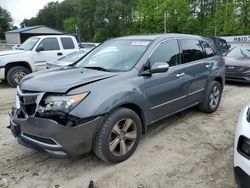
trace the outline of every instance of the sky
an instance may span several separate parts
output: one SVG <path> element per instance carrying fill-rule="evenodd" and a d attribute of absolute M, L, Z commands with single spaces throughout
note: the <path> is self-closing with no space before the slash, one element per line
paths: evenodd
<path fill-rule="evenodd" d="M 42 9 L 44 5 L 46 5 L 48 2 L 55 1 L 57 0 L 0 0 L 0 6 L 6 9 L 10 12 L 12 17 L 14 20 L 14 25 L 17 25 L 15 26 L 20 27 L 20 23 L 26 18 L 28 19 L 32 17 L 36 16 L 36 15 L 40 9 Z M 58 0 L 57 1 L 61 2 L 64 0 Z"/>

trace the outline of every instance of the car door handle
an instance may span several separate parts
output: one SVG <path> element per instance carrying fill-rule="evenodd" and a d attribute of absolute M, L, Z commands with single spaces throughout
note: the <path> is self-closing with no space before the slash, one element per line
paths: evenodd
<path fill-rule="evenodd" d="M 207 65 L 204 67 L 209 68 L 211 67 L 211 64 L 205 64 Z"/>
<path fill-rule="evenodd" d="M 63 53 L 59 52 L 56 54 L 59 56 L 63 55 Z"/>
<path fill-rule="evenodd" d="M 186 74 L 184 73 L 180 73 L 176 74 L 176 78 L 177 76 L 178 78 L 184 76 Z"/>

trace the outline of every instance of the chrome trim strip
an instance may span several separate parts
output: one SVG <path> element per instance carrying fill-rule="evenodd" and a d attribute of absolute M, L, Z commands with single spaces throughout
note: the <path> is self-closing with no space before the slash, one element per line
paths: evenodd
<path fill-rule="evenodd" d="M 151 107 L 150 110 L 152 110 L 159 107 L 163 106 L 176 101 L 187 97 L 195 94 L 205 90 L 204 88 L 202 89 L 200 89 L 194 92 L 187 94 L 189 95 L 184 95 L 184 96 L 174 99 L 164 103 Z"/>
<path fill-rule="evenodd" d="M 41 142 L 31 138 L 24 135 L 22 134 L 24 133 L 21 133 L 21 137 L 24 137 L 26 139 L 36 143 L 42 145 L 54 148 L 61 148 L 63 147 L 54 140 L 55 139 L 43 137 L 35 135 L 33 136 L 42 137 L 40 138 L 50 139 L 54 141 L 57 145 L 53 145 Z"/>
<path fill-rule="evenodd" d="M 184 95 L 184 96 L 171 100 L 161 104 L 154 106 L 151 108 L 149 109 L 152 110 L 159 107 L 163 106 L 176 101 L 187 97 L 189 95 Z"/>
<path fill-rule="evenodd" d="M 190 96 L 205 90 L 204 88 L 202 89 L 200 89 L 191 93 L 188 94 L 188 96 Z"/>

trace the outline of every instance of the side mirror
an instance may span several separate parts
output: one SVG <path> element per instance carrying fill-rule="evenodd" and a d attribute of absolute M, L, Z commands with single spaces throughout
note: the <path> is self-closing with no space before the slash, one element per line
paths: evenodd
<path fill-rule="evenodd" d="M 158 73 L 162 73 L 167 72 L 169 68 L 169 64 L 164 62 L 155 62 L 151 67 L 150 72 L 151 74 Z"/>
<path fill-rule="evenodd" d="M 227 45 L 227 47 L 225 48 L 230 49 L 231 47 L 231 45 Z"/>
<path fill-rule="evenodd" d="M 37 52 L 44 51 L 44 48 L 41 46 L 37 47 L 36 50 Z"/>

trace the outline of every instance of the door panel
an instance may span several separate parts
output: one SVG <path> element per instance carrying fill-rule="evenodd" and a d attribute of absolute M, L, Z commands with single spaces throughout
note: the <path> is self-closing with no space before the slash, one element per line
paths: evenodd
<path fill-rule="evenodd" d="M 150 111 L 151 119 L 153 121 L 160 119 L 166 116 L 171 113 L 175 112 L 180 109 L 185 107 L 185 99 L 187 94 L 188 82 L 188 78 L 186 74 L 184 74 L 184 70 L 180 64 L 181 59 L 179 45 L 177 40 L 172 39 L 170 40 L 162 41 L 157 47 L 154 51 L 149 59 L 150 67 L 157 62 L 168 63 L 170 67 L 168 71 L 164 73 L 160 73 L 152 74 L 151 76 L 145 77 L 146 91 L 146 95 L 148 99 L 148 103 Z"/>
<path fill-rule="evenodd" d="M 188 98 L 187 98 L 190 105 L 195 104 L 193 103 L 199 102 L 204 99 L 205 94 L 205 90 L 207 86 L 209 76 L 212 64 L 211 63 L 209 59 L 205 57 L 205 55 L 203 51 L 202 45 L 200 41 L 193 39 L 183 39 L 185 40 L 181 40 L 181 45 L 183 56 L 183 68 L 185 68 L 185 73 L 190 79 L 188 86 L 189 85 L 187 92 Z"/>
<path fill-rule="evenodd" d="M 188 84 L 189 78 L 186 74 L 178 78 L 177 75 L 183 73 L 184 69 L 180 66 L 176 66 L 171 68 L 165 73 L 152 75 L 151 77 L 145 78 L 146 88 L 146 92 L 149 103 L 149 106 L 151 114 L 152 121 L 154 121 L 177 111 L 187 106 L 186 98 L 187 94 Z"/>
<path fill-rule="evenodd" d="M 59 58 L 62 57 L 62 51 L 59 46 L 59 44 L 57 38 L 53 37 L 49 37 L 51 38 L 46 38 L 41 41 L 38 45 L 36 49 L 42 46 L 43 50 L 38 52 L 36 51 L 33 52 L 33 57 L 34 66 L 35 64 L 37 70 L 41 70 L 46 68 L 46 63 L 48 63 L 48 62 Z"/>

